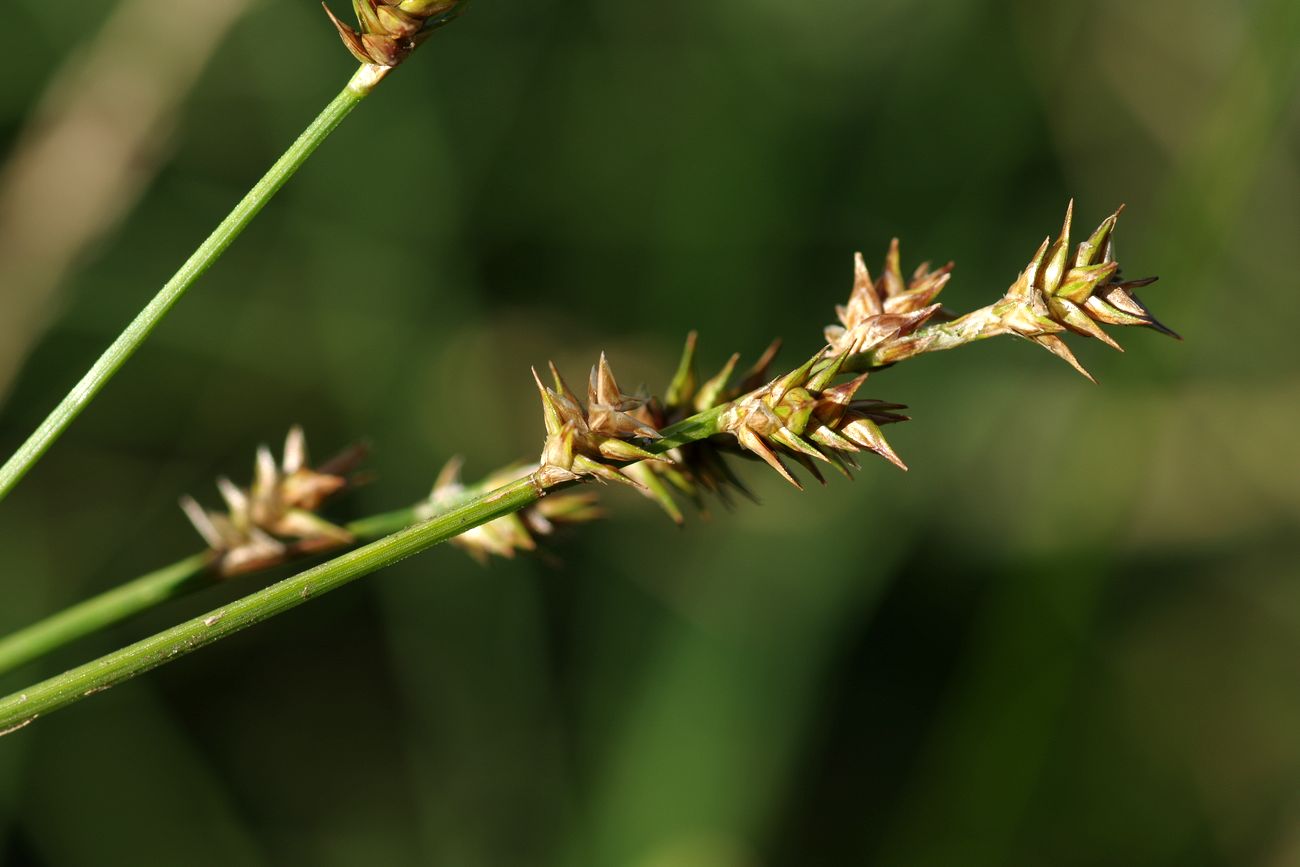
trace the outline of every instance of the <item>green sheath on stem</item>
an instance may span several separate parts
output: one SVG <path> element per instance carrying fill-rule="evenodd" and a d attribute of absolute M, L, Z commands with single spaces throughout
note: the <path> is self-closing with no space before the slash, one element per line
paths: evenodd
<path fill-rule="evenodd" d="M 530 475 L 472 499 L 457 508 L 424 523 L 402 530 L 146 639 L 9 696 L 0 700 L 0 736 L 28 725 L 39 716 L 61 708 L 297 606 L 310 599 L 487 522 L 516 511 L 540 499 L 543 494 Z"/>
<path fill-rule="evenodd" d="M 0 469 L 0 499 L 4 498 L 139 347 L 182 295 L 222 254 L 265 205 L 317 148 L 370 91 L 379 78 L 374 67 L 362 66 L 347 86 L 338 94 L 194 252 L 157 294 L 121 333 L 68 394 Z"/>

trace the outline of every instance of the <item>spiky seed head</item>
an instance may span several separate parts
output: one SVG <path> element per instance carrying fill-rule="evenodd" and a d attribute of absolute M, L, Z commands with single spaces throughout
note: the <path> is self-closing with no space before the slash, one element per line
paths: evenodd
<path fill-rule="evenodd" d="M 467 0 L 351 0 L 359 29 L 354 28 L 340 20 L 326 4 L 321 3 L 348 51 L 362 63 L 386 69 L 397 66 L 435 29 L 449 22 L 461 13 L 468 4 Z"/>
<path fill-rule="evenodd" d="M 993 308 L 997 316 L 997 326 L 1039 344 L 1070 364 L 1084 376 L 1093 379 L 1059 335 L 1066 331 L 1098 340 L 1119 351 L 1122 347 L 1101 328 L 1101 324 L 1146 327 L 1171 336 L 1179 336 L 1158 321 L 1132 292 L 1155 281 L 1155 277 L 1129 281 L 1123 280 L 1114 257 L 1113 237 L 1122 206 L 1101 222 L 1089 238 L 1078 245 L 1072 256 L 1068 251 L 1074 204 L 1071 200 L 1058 238 L 1045 240 L 1001 302 Z"/>
<path fill-rule="evenodd" d="M 325 500 L 349 485 L 348 473 L 364 452 L 359 448 L 349 449 L 320 470 L 307 466 L 306 441 L 301 429 L 294 425 L 286 438 L 283 459 L 278 463 L 265 445 L 256 450 L 253 481 L 246 490 L 225 477 L 217 478 L 217 487 L 226 505 L 226 513 L 205 510 L 189 496 L 181 500 L 182 509 L 208 545 L 218 555 L 217 568 L 221 575 L 231 575 L 277 563 L 293 555 L 345 545 L 353 541 L 350 533 L 315 514 Z"/>
<path fill-rule="evenodd" d="M 649 398 L 643 395 L 633 396 L 623 394 L 615 379 L 606 357 L 602 351 L 598 364 L 592 368 L 589 380 L 587 411 L 587 421 L 589 429 L 596 434 L 612 438 L 634 436 L 652 440 L 660 437 L 657 430 L 634 414 L 647 404 Z"/>
<path fill-rule="evenodd" d="M 869 401 L 855 402 L 853 397 L 866 379 L 865 375 L 836 386 L 826 387 L 825 367 L 817 368 L 824 355 L 819 353 L 812 359 L 766 385 L 736 400 L 722 416 L 721 429 L 733 434 L 739 447 L 766 462 L 784 478 L 799 487 L 799 483 L 780 458 L 787 457 L 801 464 L 819 481 L 824 481 L 814 462 L 824 462 L 847 474 L 851 453 L 865 449 L 879 454 L 902 468 L 907 469 L 881 433 L 873 415 L 878 414 L 892 421 L 904 418 L 880 407 L 898 407 Z"/>
<path fill-rule="evenodd" d="M 933 272 L 927 262 L 914 270 L 909 281 L 903 280 L 898 239 L 891 241 L 881 278 L 873 281 L 861 253 L 855 254 L 853 286 L 848 304 L 836 307 L 839 324 L 828 326 L 823 333 L 831 355 L 844 353 L 853 354 L 867 352 L 893 338 L 911 334 L 940 312 L 942 306 L 933 302 L 950 279 L 952 262 Z"/>
<path fill-rule="evenodd" d="M 557 369 L 550 365 L 559 391 L 543 386 L 534 369 L 534 376 L 541 395 L 547 436 L 535 480 L 544 489 L 588 475 L 603 481 L 620 481 L 640 488 L 641 484 L 621 474 L 620 466 L 640 460 L 671 462 L 669 458 L 654 454 L 632 440 L 653 441 L 661 436 L 652 423 L 653 413 L 648 411 L 648 397 L 625 394 L 619 387 L 604 353 L 589 375 L 588 400 L 585 410 L 564 383 Z"/>

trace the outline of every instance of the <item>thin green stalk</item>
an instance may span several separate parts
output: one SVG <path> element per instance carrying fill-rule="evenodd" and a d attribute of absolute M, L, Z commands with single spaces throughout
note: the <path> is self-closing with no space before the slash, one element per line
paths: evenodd
<path fill-rule="evenodd" d="M 200 552 L 120 585 L 57 613 L 0 639 L 0 676 L 56 649 L 88 635 L 116 624 L 164 602 L 195 590 L 228 580 L 211 568 L 217 556 L 211 550 Z M 345 526 L 358 541 L 370 541 L 409 526 L 415 521 L 415 508 L 411 507 L 361 519 Z"/>
<path fill-rule="evenodd" d="M 139 347 L 183 294 L 225 251 L 248 224 L 316 149 L 373 88 L 381 76 L 376 73 L 376 67 L 362 66 L 349 82 L 185 262 L 175 274 L 121 333 L 68 394 L 0 469 L 0 499 L 4 498 Z"/>
<path fill-rule="evenodd" d="M 487 522 L 519 510 L 539 500 L 543 494 L 531 475 L 476 497 L 446 513 L 383 538 L 108 655 L 0 699 L 0 736 L 21 729 L 38 718 L 283 612 L 352 581 Z"/>
<path fill-rule="evenodd" d="M 89 633 L 116 623 L 134 614 L 207 583 L 211 574 L 208 568 L 214 560 L 213 552 L 204 551 L 142 576 L 54 614 L 0 640 L 0 675 L 5 673 Z"/>

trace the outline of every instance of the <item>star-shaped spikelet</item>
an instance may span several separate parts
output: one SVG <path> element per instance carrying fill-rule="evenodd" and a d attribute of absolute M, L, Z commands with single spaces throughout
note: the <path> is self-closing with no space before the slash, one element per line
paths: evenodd
<path fill-rule="evenodd" d="M 462 11 L 469 0 L 353 0 L 352 4 L 360 29 L 355 29 L 343 22 L 322 2 L 326 12 L 348 50 L 362 63 L 388 68 L 397 66 L 436 28 L 448 22 Z"/>
<path fill-rule="evenodd" d="M 840 324 L 828 326 L 823 333 L 829 346 L 828 355 L 866 353 L 893 337 L 911 334 L 940 312 L 941 305 L 933 302 L 951 278 L 952 262 L 932 272 L 927 262 L 920 265 L 913 273 L 910 280 L 905 282 L 901 272 L 899 243 L 896 237 L 891 243 L 882 274 L 877 280 L 873 280 L 861 253 L 855 254 L 854 285 L 847 305 L 837 305 L 836 311 Z"/>
<path fill-rule="evenodd" d="M 546 386 L 534 368 L 533 374 L 542 400 L 547 437 L 536 478 L 544 489 L 585 476 L 642 487 L 640 483 L 623 473 L 620 467 L 638 461 L 671 462 L 668 458 L 657 455 L 634 443 L 635 438 L 650 442 L 661 436 L 650 422 L 647 397 L 628 395 L 621 391 L 603 352 L 590 374 L 587 405 L 585 409 L 552 363 L 550 366 L 554 387 Z"/>
<path fill-rule="evenodd" d="M 282 459 L 278 465 L 266 445 L 257 450 L 254 481 L 248 489 L 240 488 L 224 476 L 217 479 L 217 486 L 227 506 L 226 512 L 205 509 L 189 496 L 183 497 L 180 504 L 188 518 L 218 557 L 218 570 L 227 576 L 268 567 L 297 554 L 349 544 L 354 539 L 348 531 L 315 514 L 324 501 L 349 485 L 348 473 L 363 455 L 360 448 L 349 449 L 318 469 L 309 468 L 303 429 L 294 425 L 286 437 Z"/>
<path fill-rule="evenodd" d="M 1179 339 L 1177 334 L 1159 322 L 1134 294 L 1134 290 L 1155 283 L 1155 277 L 1123 281 L 1114 254 L 1113 236 L 1123 206 L 1103 221 L 1087 240 L 1081 242 L 1072 254 L 1069 249 L 1074 207 L 1070 201 L 1061 231 L 1056 240 L 1046 238 L 995 310 L 1007 330 L 1041 345 L 1066 361 L 1087 378 L 1092 379 L 1059 335 L 1065 331 L 1096 339 L 1117 350 L 1123 351 L 1119 344 L 1101 328 L 1101 324 L 1146 327 Z"/>

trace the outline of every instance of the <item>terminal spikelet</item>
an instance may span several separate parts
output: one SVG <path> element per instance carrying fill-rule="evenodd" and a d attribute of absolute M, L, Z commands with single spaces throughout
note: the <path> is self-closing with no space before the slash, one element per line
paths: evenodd
<path fill-rule="evenodd" d="M 851 354 L 846 370 L 877 369 L 921 354 L 954 348 L 974 341 L 1005 334 L 1016 335 L 1044 347 L 1092 379 L 1062 338 L 1068 333 L 1096 339 L 1117 350 L 1122 349 L 1102 325 L 1146 327 L 1173 337 L 1179 336 L 1156 319 L 1134 292 L 1155 282 L 1155 278 L 1124 280 L 1114 253 L 1114 233 L 1122 208 L 1106 218 L 1088 238 L 1070 250 L 1074 205 L 1070 201 L 1059 236 L 1045 239 L 1004 296 L 993 304 L 950 321 L 932 301 L 947 282 L 951 265 L 932 272 L 923 264 L 904 286 L 897 260 L 897 241 L 892 245 L 883 276 L 873 282 L 858 256 L 854 288 L 848 304 L 837 308 L 840 323 L 826 328 L 827 359 L 843 351 Z"/>
<path fill-rule="evenodd" d="M 1070 201 L 1062 228 L 1056 239 L 1046 238 L 1001 303 L 995 306 L 1001 320 L 1010 332 L 1039 344 L 1067 362 L 1087 378 L 1092 379 L 1059 335 L 1066 331 L 1096 339 L 1121 352 L 1121 346 L 1101 328 L 1101 324 L 1146 327 L 1176 338 L 1177 334 L 1158 321 L 1134 294 L 1134 290 L 1154 283 L 1156 278 L 1123 281 L 1114 253 L 1114 232 L 1122 207 L 1104 220 L 1086 241 L 1081 242 L 1072 254 L 1069 249 L 1074 203 Z"/>
<path fill-rule="evenodd" d="M 385 68 L 397 67 L 434 30 L 448 23 L 464 11 L 469 0 L 353 0 L 352 4 L 359 26 L 359 30 L 343 22 L 323 3 L 324 9 L 350 53 L 362 63 Z"/>

